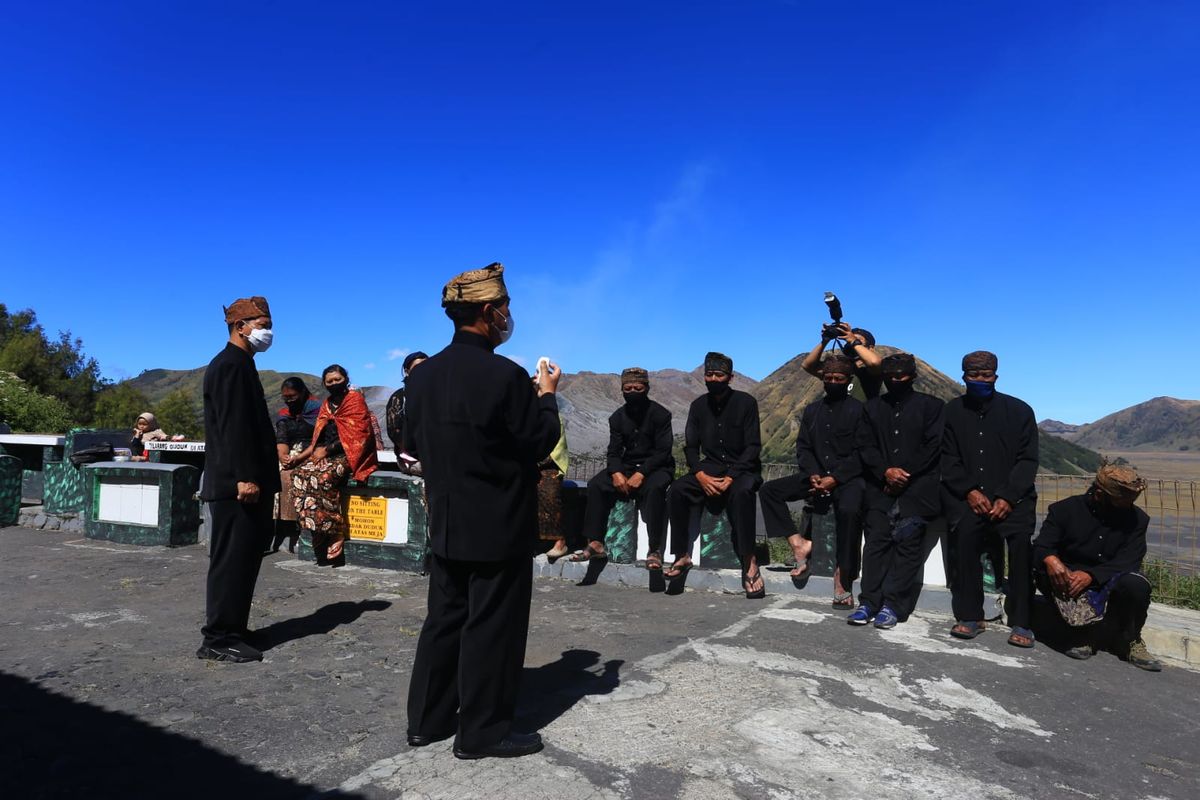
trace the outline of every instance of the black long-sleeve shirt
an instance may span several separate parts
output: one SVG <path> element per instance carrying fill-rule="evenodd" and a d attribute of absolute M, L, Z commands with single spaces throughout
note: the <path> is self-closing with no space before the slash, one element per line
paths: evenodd
<path fill-rule="evenodd" d="M 901 397 L 888 393 L 867 402 L 866 411 L 872 428 L 873 446 L 861 451 L 868 484 L 876 490 L 868 493 L 869 503 L 889 505 L 899 499 L 901 516 L 935 516 L 940 512 L 939 491 L 939 468 L 943 430 L 944 401 L 926 393 L 911 391 Z M 908 485 L 897 495 L 884 495 L 886 469 L 897 467 L 909 473 Z"/>
<path fill-rule="evenodd" d="M 1002 498 L 1014 507 L 1019 503 L 1036 499 L 1035 479 L 1038 466 L 1038 432 L 1033 412 L 1029 405 L 1014 397 L 997 392 L 991 398 L 982 401 L 968 396 L 954 398 L 946 404 L 941 464 L 942 482 L 954 498 L 963 500 L 970 491 L 978 489 L 991 500 Z"/>
<path fill-rule="evenodd" d="M 260 502 L 270 503 L 270 497 L 281 489 L 275 437 L 258 373 L 251 355 L 230 343 L 208 364 L 203 381 L 203 413 L 205 428 L 205 468 L 201 498 L 207 501 L 237 498 L 237 482 L 252 482 L 260 487 Z"/>
<path fill-rule="evenodd" d="M 620 472 L 629 476 L 636 472 L 648 475 L 657 470 L 666 470 L 673 473 L 675 464 L 672 452 L 671 412 L 656 402 L 650 400 L 644 408 L 636 410 L 625 404 L 609 417 L 610 436 L 607 451 L 607 468 L 610 474 Z"/>
<path fill-rule="evenodd" d="M 727 476 L 735 478 L 745 474 L 759 474 L 761 470 L 760 454 L 761 448 L 760 419 L 756 400 L 750 394 L 732 389 L 721 401 L 707 394 L 698 398 L 691 404 L 685 428 L 685 455 L 690 473 L 702 471 L 713 477 Z"/>
<path fill-rule="evenodd" d="M 825 397 L 807 405 L 802 413 L 796 446 L 797 458 L 802 475 L 831 476 L 841 485 L 861 476 L 863 468 L 860 454 L 862 450 L 871 445 L 871 432 L 863 403 L 851 397 L 835 400 Z"/>
<path fill-rule="evenodd" d="M 1077 495 L 1050 505 L 1040 531 L 1033 541 L 1035 569 L 1044 571 L 1044 558 L 1055 554 L 1070 570 L 1083 570 L 1092 575 L 1095 583 L 1104 584 L 1115 575 L 1140 570 L 1147 551 L 1146 534 L 1150 518 L 1146 512 L 1136 507 L 1125 509 L 1101 508 L 1087 495 Z"/>
<path fill-rule="evenodd" d="M 556 397 L 551 393 L 538 399 L 526 371 L 509 359 L 494 353 L 488 338 L 459 330 L 448 347 L 430 358 L 408 376 L 406 394 L 408 421 L 405 430 L 405 450 L 422 461 L 426 488 L 431 552 L 450 560 L 501 561 L 528 554 L 537 534 L 537 465 L 551 453 L 561 434 Z"/>

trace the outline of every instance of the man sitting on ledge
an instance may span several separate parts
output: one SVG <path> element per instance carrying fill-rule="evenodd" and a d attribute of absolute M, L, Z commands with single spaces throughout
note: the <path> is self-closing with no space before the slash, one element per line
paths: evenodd
<path fill-rule="evenodd" d="M 1115 653 L 1135 666 L 1148 671 L 1160 671 L 1163 665 L 1150 654 L 1141 637 L 1151 598 L 1151 584 L 1140 571 L 1147 551 L 1146 536 L 1150 516 L 1133 504 L 1147 484 L 1131 467 L 1102 465 L 1088 492 L 1051 504 L 1033 547 L 1037 583 L 1042 593 L 1052 598 L 1063 620 L 1072 626 L 1073 640 L 1066 654 L 1075 659 L 1087 659 L 1096 653 L 1099 638 L 1097 623 L 1107 618 Z"/>

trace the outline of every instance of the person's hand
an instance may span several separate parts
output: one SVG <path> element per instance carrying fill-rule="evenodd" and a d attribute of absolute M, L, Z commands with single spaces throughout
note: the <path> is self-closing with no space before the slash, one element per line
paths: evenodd
<path fill-rule="evenodd" d="M 539 396 L 545 394 L 555 394 L 562 374 L 561 368 L 556 364 L 549 362 L 545 371 L 539 371 L 536 377 L 539 392 Z"/>
<path fill-rule="evenodd" d="M 329 559 L 335 559 L 343 553 L 344 539 L 339 538 L 331 543 L 327 548 L 326 557 Z"/>
<path fill-rule="evenodd" d="M 1003 498 L 998 498 L 993 502 L 989 517 L 994 521 L 1002 521 L 1010 515 L 1012 508 L 1010 504 Z"/>
<path fill-rule="evenodd" d="M 142 439 L 143 431 L 136 429 L 133 432 L 132 438 L 139 441 Z"/>
<path fill-rule="evenodd" d="M 725 476 L 714 480 L 719 494 L 722 494 L 727 491 L 734 481 L 730 476 Z"/>
<path fill-rule="evenodd" d="M 255 503 L 259 500 L 260 492 L 259 486 L 253 482 L 249 482 L 237 481 L 237 500 L 242 503 L 247 504 Z"/>
<path fill-rule="evenodd" d="M 814 492 L 820 491 L 821 476 L 816 474 L 812 474 L 808 478 L 811 490 Z"/>
<path fill-rule="evenodd" d="M 1069 572 L 1069 597 L 1076 597 L 1089 588 L 1093 581 L 1092 577 L 1088 572 L 1081 570 L 1078 570 Z"/>
<path fill-rule="evenodd" d="M 1055 593 L 1065 596 L 1069 596 L 1071 572 L 1056 555 L 1046 556 L 1043 562 L 1048 578 Z"/>
<path fill-rule="evenodd" d="M 968 505 L 972 512 L 980 516 L 986 516 L 990 514 L 992 510 L 992 504 L 984 494 L 977 489 L 973 489 L 967 494 L 966 499 Z"/>
<path fill-rule="evenodd" d="M 327 456 L 327 451 L 326 447 L 322 446 L 317 446 L 312 452 L 312 458 L 316 461 L 324 460 Z"/>
<path fill-rule="evenodd" d="M 628 478 L 628 490 L 632 492 L 638 490 L 644 484 L 645 476 L 640 472 L 636 472 Z"/>
<path fill-rule="evenodd" d="M 707 496 L 712 497 L 719 495 L 722 491 L 719 487 L 719 483 L 718 479 L 712 477 L 700 470 L 696 475 L 697 480 Z"/>
<path fill-rule="evenodd" d="M 826 476 L 821 478 L 817 486 L 818 490 L 823 493 L 829 493 L 838 486 L 838 481 L 833 476 Z"/>
<path fill-rule="evenodd" d="M 611 477 L 614 488 L 618 493 L 624 496 L 628 495 L 629 489 L 628 481 L 625 475 L 620 472 L 614 472 Z"/>
<path fill-rule="evenodd" d="M 885 470 L 885 480 L 890 488 L 901 489 L 905 488 L 911 476 L 908 472 L 898 467 L 891 467 Z"/>

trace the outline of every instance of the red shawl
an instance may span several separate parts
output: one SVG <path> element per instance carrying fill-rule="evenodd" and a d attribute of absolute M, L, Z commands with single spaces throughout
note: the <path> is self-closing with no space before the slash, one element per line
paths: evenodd
<path fill-rule="evenodd" d="M 317 445 L 323 428 L 330 420 L 334 421 L 354 479 L 362 482 L 378 468 L 375 436 L 372 425 L 370 412 L 361 391 L 349 390 L 336 411 L 330 409 L 328 398 L 322 403 L 315 427 L 313 445 Z"/>

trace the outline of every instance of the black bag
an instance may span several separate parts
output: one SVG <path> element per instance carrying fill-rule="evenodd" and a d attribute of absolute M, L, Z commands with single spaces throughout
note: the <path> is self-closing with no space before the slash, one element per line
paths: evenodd
<path fill-rule="evenodd" d="M 85 464 L 103 462 L 112 460 L 114 455 L 114 449 L 111 443 L 104 443 L 104 444 L 83 449 L 75 452 L 69 456 L 69 460 L 77 468 Z"/>

